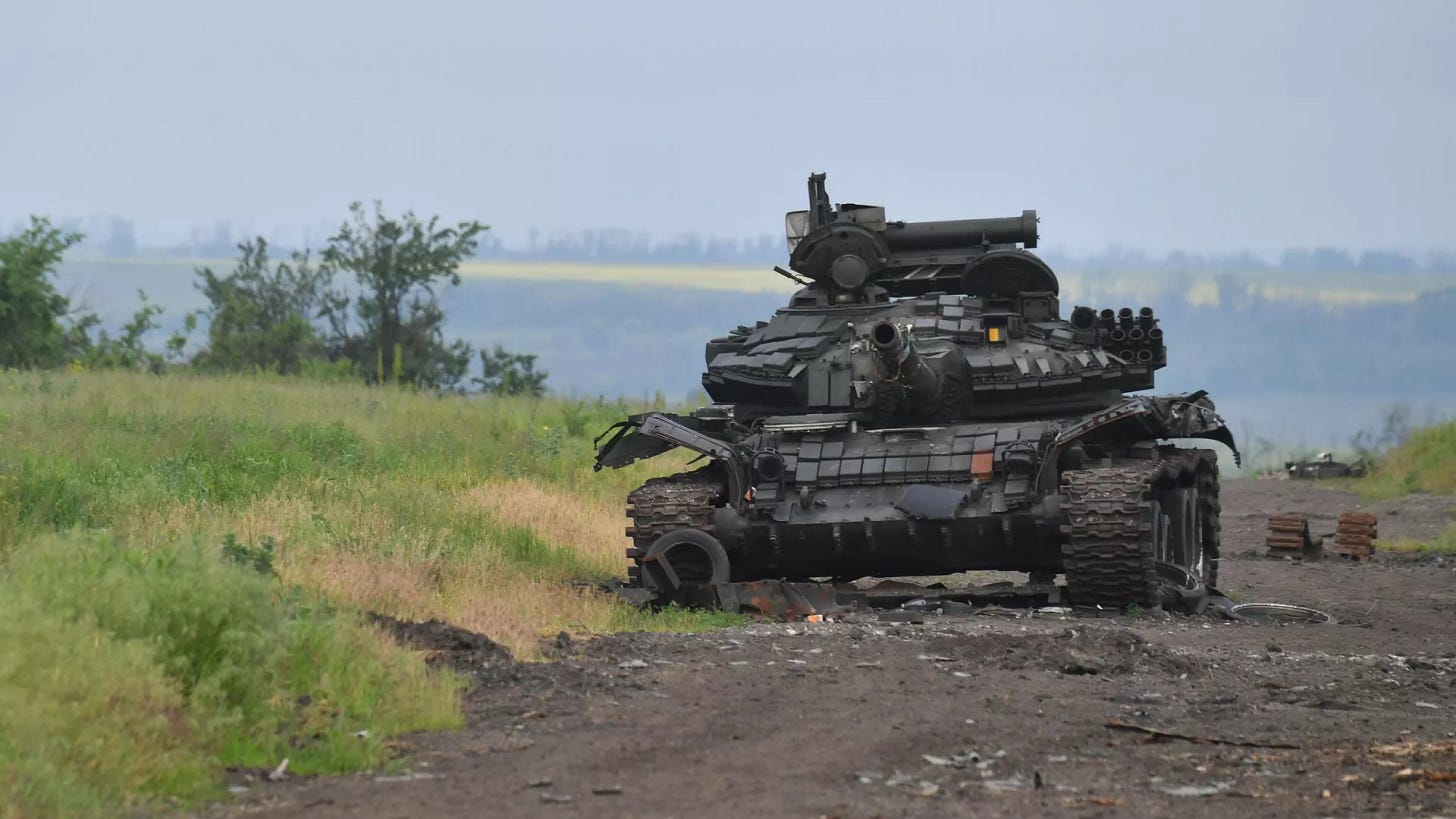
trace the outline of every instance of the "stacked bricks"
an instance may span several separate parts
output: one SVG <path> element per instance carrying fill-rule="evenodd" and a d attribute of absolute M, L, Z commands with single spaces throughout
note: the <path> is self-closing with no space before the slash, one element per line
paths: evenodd
<path fill-rule="evenodd" d="M 1374 553 L 1374 541 L 1377 536 L 1377 519 L 1374 515 L 1364 512 L 1345 512 L 1340 515 L 1332 551 L 1342 557 L 1357 561 L 1367 559 Z"/>
<path fill-rule="evenodd" d="M 1302 558 L 1314 551 L 1314 545 L 1311 539 L 1306 516 L 1292 513 L 1276 513 L 1268 518 L 1268 534 L 1266 540 L 1266 546 L 1271 556 Z"/>

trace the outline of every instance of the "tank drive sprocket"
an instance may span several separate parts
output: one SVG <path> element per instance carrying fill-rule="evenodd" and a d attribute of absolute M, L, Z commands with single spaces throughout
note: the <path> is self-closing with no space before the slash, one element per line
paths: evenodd
<path fill-rule="evenodd" d="M 1077 605 L 1158 607 L 1162 602 L 1163 580 L 1169 569 L 1200 585 L 1211 585 L 1216 581 L 1219 541 L 1216 452 L 1162 448 L 1156 460 L 1120 462 L 1112 466 L 1070 471 L 1063 474 L 1063 567 L 1071 600 Z"/>

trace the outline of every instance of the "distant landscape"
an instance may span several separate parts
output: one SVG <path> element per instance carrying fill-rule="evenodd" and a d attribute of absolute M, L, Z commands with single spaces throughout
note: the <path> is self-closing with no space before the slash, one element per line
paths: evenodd
<path fill-rule="evenodd" d="M 1154 306 L 1169 340 L 1170 364 L 1158 375 L 1160 391 L 1208 389 L 1258 463 L 1327 449 L 1349 452 L 1353 435 L 1380 427 L 1392 410 L 1403 411 L 1414 424 L 1456 415 L 1456 389 L 1450 379 L 1456 342 L 1456 273 L 1410 265 L 1384 272 L 1298 270 L 1267 266 L 1235 270 L 1155 267 L 1135 253 L 1099 259 L 1065 259 L 1058 265 L 1064 314 L 1073 304 Z M 476 260 L 462 266 L 462 284 L 439 294 L 448 332 L 481 347 L 497 343 L 538 355 L 553 391 L 561 395 L 649 400 L 659 395 L 674 403 L 699 403 L 704 340 L 768 316 L 785 303 L 795 285 L 772 272 L 772 263 L 726 265 Z M 180 325 L 184 314 L 205 305 L 193 269 L 202 266 L 228 271 L 234 260 L 167 257 L 104 258 L 79 253 L 60 267 L 59 290 L 118 325 L 134 311 L 139 290 L 166 309 L 159 322 L 167 333 Z"/>

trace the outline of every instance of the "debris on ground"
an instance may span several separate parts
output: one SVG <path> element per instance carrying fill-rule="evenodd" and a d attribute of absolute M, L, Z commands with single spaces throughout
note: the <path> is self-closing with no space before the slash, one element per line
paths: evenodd
<path fill-rule="evenodd" d="M 1375 540 L 1377 536 L 1377 517 L 1367 512 L 1351 511 L 1340 514 L 1334 541 L 1333 553 L 1347 559 L 1358 561 L 1369 559 L 1375 551 Z"/>
<path fill-rule="evenodd" d="M 1129 723 L 1118 720 L 1112 720 L 1103 724 L 1106 728 L 1143 734 L 1151 741 L 1181 740 L 1197 744 L 1219 745 L 1268 749 L 1300 750 L 1300 746 L 1291 744 L 1236 740 L 1187 734 L 1163 730 Z"/>
<path fill-rule="evenodd" d="M 1315 556 L 1320 545 L 1311 538 L 1307 516 L 1301 514 L 1281 512 L 1269 515 L 1267 525 L 1268 534 L 1265 541 L 1269 556 L 1299 559 Z"/>
<path fill-rule="evenodd" d="M 435 619 L 419 622 L 401 620 L 384 614 L 370 613 L 367 619 L 402 645 L 427 652 L 426 662 L 435 666 L 446 666 L 465 673 L 477 672 L 489 664 L 510 664 L 514 662 L 508 650 L 484 635 Z"/>
<path fill-rule="evenodd" d="M 1325 612 L 1305 606 L 1279 603 L 1263 603 L 1256 602 L 1234 605 L 1229 610 L 1229 615 L 1236 620 L 1262 625 L 1328 625 L 1336 622 L 1334 617 Z"/>

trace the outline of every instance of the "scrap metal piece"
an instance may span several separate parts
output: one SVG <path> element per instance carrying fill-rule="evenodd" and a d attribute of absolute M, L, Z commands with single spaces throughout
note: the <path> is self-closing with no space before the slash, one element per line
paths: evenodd
<path fill-rule="evenodd" d="M 760 580 L 734 583 L 717 583 L 712 586 L 713 605 L 725 611 L 770 616 L 803 618 L 815 615 L 834 615 L 842 613 L 845 609 L 838 598 L 833 584 L 794 582 L 783 580 Z"/>
<path fill-rule="evenodd" d="M 1229 614 L 1235 619 L 1266 625 L 1305 624 L 1313 625 L 1324 624 L 1336 624 L 1335 618 L 1327 613 L 1313 608 L 1291 604 L 1271 603 L 1246 603 L 1236 605 L 1229 609 Z"/>

